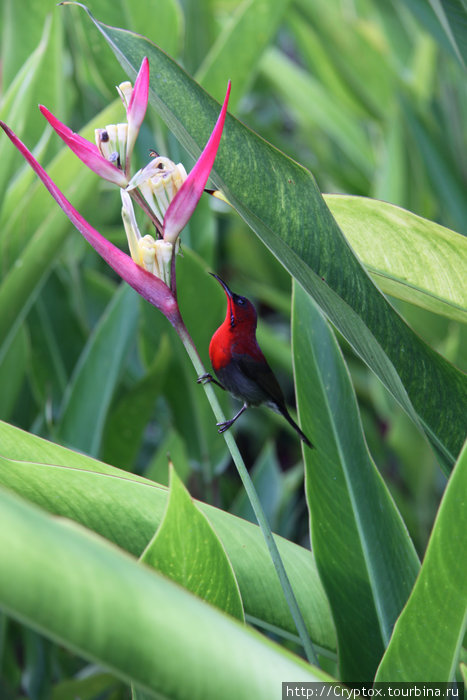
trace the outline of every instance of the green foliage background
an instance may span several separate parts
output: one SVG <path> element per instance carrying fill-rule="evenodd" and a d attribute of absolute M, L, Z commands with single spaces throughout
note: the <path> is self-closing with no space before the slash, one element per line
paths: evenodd
<path fill-rule="evenodd" d="M 98 20 L 143 34 L 172 56 L 217 100 L 222 99 L 228 77 L 234 85 L 230 110 L 236 117 L 311 172 L 354 250 L 404 319 L 427 344 L 460 369 L 466 370 L 465 238 L 467 217 L 465 192 L 467 103 L 465 84 L 465 41 L 456 33 L 446 34 L 430 4 L 421 1 L 331 0 L 153 0 L 129 1 L 90 0 L 89 7 Z M 67 221 L 4 137 L 0 139 L 0 419 L 159 484 L 168 484 L 168 455 L 193 496 L 244 518 L 254 520 L 224 442 L 217 434 L 212 413 L 179 340 L 162 316 L 121 285 Z M 35 105 L 42 102 L 73 128 L 92 138 L 93 129 L 124 118 L 113 87 L 126 78 L 110 49 L 81 9 L 48 2 L 2 0 L 2 93 L 0 115 L 31 147 L 75 205 L 108 239 L 125 247 L 118 194 L 90 173 L 45 128 Z M 259 340 L 292 405 L 294 401 L 290 324 L 292 285 L 289 273 L 231 208 L 205 197 L 183 235 L 183 256 L 177 260 L 180 302 L 185 321 L 206 364 L 209 339 L 226 312 L 223 294 L 206 272 L 213 269 L 227 279 L 232 288 L 254 300 L 260 310 Z M 421 558 L 447 481 L 425 436 L 339 333 L 339 350 L 322 327 L 320 343 L 329 343 L 349 418 L 360 413 L 366 443 L 359 446 L 362 468 L 382 475 L 371 495 L 391 493 Z M 18 697 L 20 686 L 30 698 L 128 698 L 129 685 L 5 616 L 1 617 L 0 692 L 6 698 Z M 236 426 L 237 438 L 275 533 L 308 547 L 309 527 L 300 444 L 283 420 L 265 409 L 253 410 Z M 141 165 L 150 147 L 188 165 L 194 162 L 154 110 L 150 109 L 137 147 Z M 337 676 L 335 640 L 326 608 L 321 631 L 313 631 L 324 669 Z M 347 217 L 353 200 L 340 194 L 379 199 L 404 208 L 430 222 L 402 213 L 394 226 L 394 212 L 362 203 L 360 227 Z M 412 550 L 402 547 L 409 591 L 417 568 Z M 248 173 L 266 181 L 271 173 L 254 173 L 255 163 L 240 162 L 243 186 L 248 191 Z M 295 291 L 295 319 L 316 313 Z M 5 432 L 0 452 L 5 461 L 29 461 L 25 454 L 10 455 Z M 355 406 L 339 360 L 343 353 L 357 400 Z M 112 526 L 103 535 L 139 557 L 142 552 L 110 534 Z M 388 644 L 387 631 L 382 620 L 375 646 Z M 299 400 L 302 421 L 318 409 Z M 294 358 L 300 388 L 310 378 Z M 22 493 L 45 508 L 53 495 L 40 497 Z M 226 395 L 219 397 L 228 416 L 235 406 Z M 275 630 L 288 627 L 279 614 L 270 623 Z M 73 503 L 62 514 L 56 501 L 51 511 L 73 518 Z M 282 644 L 297 652 L 296 640 L 280 638 Z M 443 3 L 449 27 L 449 3 Z"/>

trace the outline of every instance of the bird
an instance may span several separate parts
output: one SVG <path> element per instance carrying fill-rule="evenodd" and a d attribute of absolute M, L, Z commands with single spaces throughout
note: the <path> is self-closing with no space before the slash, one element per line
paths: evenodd
<path fill-rule="evenodd" d="M 210 273 L 222 285 L 227 297 L 227 308 L 225 320 L 212 336 L 209 347 L 209 357 L 217 379 L 210 373 L 206 373 L 197 378 L 198 383 L 212 382 L 230 393 L 235 397 L 243 401 L 242 408 L 229 420 L 217 424 L 218 432 L 222 433 L 229 429 L 248 407 L 264 404 L 283 416 L 294 429 L 304 444 L 311 448 L 315 447 L 289 414 L 282 390 L 256 339 L 257 315 L 254 305 L 246 298 L 233 292 L 218 274 Z"/>

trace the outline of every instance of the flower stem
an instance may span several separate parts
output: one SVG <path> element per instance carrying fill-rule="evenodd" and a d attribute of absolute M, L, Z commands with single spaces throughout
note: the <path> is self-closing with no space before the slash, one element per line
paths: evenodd
<path fill-rule="evenodd" d="M 306 625 L 298 604 L 269 524 L 249 473 L 246 467 L 235 440 L 231 432 L 226 431 L 223 435 L 244 487 L 267 546 L 287 602 L 291 614 L 295 624 L 308 661 L 314 665 L 319 666 L 316 653 L 307 630 Z M 192 362 L 198 377 L 205 374 L 205 369 L 192 339 L 180 315 L 171 320 Z M 205 383 L 204 388 L 217 422 L 224 422 L 225 418 L 211 383 Z"/>

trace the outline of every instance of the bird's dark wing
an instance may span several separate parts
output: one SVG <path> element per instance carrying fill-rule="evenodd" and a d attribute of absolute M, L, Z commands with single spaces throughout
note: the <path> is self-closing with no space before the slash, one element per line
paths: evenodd
<path fill-rule="evenodd" d="M 245 354 L 234 356 L 234 360 L 238 367 L 245 376 L 253 381 L 264 394 L 263 402 L 270 402 L 275 405 L 281 410 L 285 405 L 285 401 L 282 390 L 273 372 L 265 360 L 260 362 L 250 356 Z"/>

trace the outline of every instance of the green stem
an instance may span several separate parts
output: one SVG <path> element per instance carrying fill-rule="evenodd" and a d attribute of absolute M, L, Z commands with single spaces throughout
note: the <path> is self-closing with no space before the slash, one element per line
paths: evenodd
<path fill-rule="evenodd" d="M 231 431 L 226 431 L 223 435 L 228 447 L 248 497 L 265 540 L 291 614 L 295 624 L 308 661 L 314 665 L 319 666 L 316 653 L 307 630 L 306 625 L 298 604 L 269 524 L 250 476 Z M 198 377 L 205 374 L 205 369 L 192 339 L 181 317 L 171 320 L 192 362 Z M 205 383 L 204 388 L 217 422 L 224 422 L 225 418 L 211 383 Z"/>

